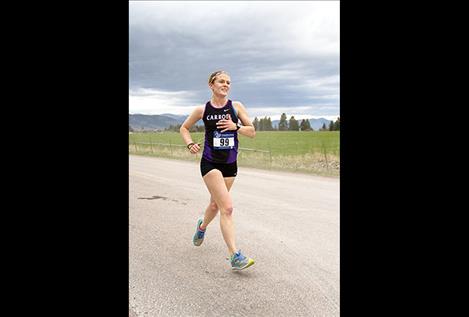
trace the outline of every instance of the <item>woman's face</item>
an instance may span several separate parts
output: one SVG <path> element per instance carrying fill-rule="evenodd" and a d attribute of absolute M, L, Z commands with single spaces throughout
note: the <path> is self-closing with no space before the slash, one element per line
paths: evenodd
<path fill-rule="evenodd" d="M 212 90 L 213 93 L 217 95 L 225 97 L 228 95 L 230 87 L 231 81 L 230 77 L 226 74 L 221 74 L 217 76 L 216 76 L 215 80 L 209 85 Z"/>

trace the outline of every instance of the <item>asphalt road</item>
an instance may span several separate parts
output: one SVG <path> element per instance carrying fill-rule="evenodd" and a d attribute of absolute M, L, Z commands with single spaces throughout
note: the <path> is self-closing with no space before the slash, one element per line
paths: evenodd
<path fill-rule="evenodd" d="M 129 316 L 339 316 L 339 179 L 301 174 L 258 170 L 240 167 L 231 192 L 234 206 L 234 216 L 237 247 L 257 262 L 251 268 L 238 272 L 232 272 L 227 260 L 228 252 L 219 227 L 219 215 L 208 227 L 204 243 L 199 247 L 193 246 L 192 239 L 197 219 L 202 216 L 210 197 L 201 176 L 198 163 L 192 162 L 129 155 Z"/>

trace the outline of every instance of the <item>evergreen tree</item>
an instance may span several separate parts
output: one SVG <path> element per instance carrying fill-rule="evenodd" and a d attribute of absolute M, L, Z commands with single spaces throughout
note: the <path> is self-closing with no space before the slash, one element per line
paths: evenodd
<path fill-rule="evenodd" d="M 332 121 L 330 121 L 329 126 L 329 131 L 334 131 L 334 122 Z"/>
<path fill-rule="evenodd" d="M 288 126 L 287 117 L 285 113 L 282 113 L 278 126 L 278 130 L 280 131 L 284 131 L 288 130 Z"/>
<path fill-rule="evenodd" d="M 261 119 L 260 121 L 261 125 L 260 123 L 262 131 L 268 131 L 268 124 L 267 117 L 265 117 Z"/>
<path fill-rule="evenodd" d="M 252 122 L 255 129 L 257 132 L 259 129 L 259 121 L 257 117 L 256 116 L 253 122 Z"/>
<path fill-rule="evenodd" d="M 334 130 L 336 131 L 340 131 L 340 118 L 339 116 L 334 124 Z"/>
<path fill-rule="evenodd" d="M 298 131 L 299 129 L 298 121 L 293 117 L 295 116 L 291 116 L 290 120 L 289 121 L 289 126 L 288 130 L 293 131 Z"/>
<path fill-rule="evenodd" d="M 300 127 L 302 132 L 303 131 L 311 131 L 312 129 L 311 127 L 308 119 L 303 119 L 301 122 Z"/>
<path fill-rule="evenodd" d="M 267 131 L 273 131 L 272 122 L 270 117 L 268 117 L 266 127 L 267 125 Z"/>
<path fill-rule="evenodd" d="M 262 117 L 259 121 L 259 131 L 264 131 L 264 125 L 265 127 L 264 120 Z"/>
<path fill-rule="evenodd" d="M 320 130 L 321 131 L 326 131 L 327 130 L 326 125 L 324 122 Z"/>
<path fill-rule="evenodd" d="M 305 131 L 306 130 L 306 126 L 305 119 L 302 119 L 300 125 L 300 129 L 301 131 Z"/>

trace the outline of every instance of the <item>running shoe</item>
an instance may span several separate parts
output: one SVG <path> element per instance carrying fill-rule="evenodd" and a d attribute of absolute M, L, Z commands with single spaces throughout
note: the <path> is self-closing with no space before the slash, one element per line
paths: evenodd
<path fill-rule="evenodd" d="M 253 259 L 244 256 L 241 252 L 241 250 L 238 250 L 240 251 L 234 253 L 230 258 L 231 266 L 232 270 L 242 270 L 246 268 L 247 268 L 255 263 Z"/>
<path fill-rule="evenodd" d="M 203 219 L 199 219 L 197 223 L 196 231 L 193 237 L 193 244 L 196 246 L 200 246 L 202 243 L 204 239 L 205 229 L 203 232 L 200 228 L 200 226 L 203 222 Z"/>

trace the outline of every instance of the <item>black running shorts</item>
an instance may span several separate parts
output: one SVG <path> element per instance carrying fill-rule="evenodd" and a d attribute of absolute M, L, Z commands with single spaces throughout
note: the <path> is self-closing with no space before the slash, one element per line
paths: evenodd
<path fill-rule="evenodd" d="M 202 157 L 200 165 L 200 169 L 201 171 L 202 177 L 206 175 L 207 173 L 213 169 L 217 169 L 218 170 L 222 173 L 223 177 L 235 177 L 237 174 L 237 163 L 236 161 L 232 163 L 227 164 L 219 163 L 214 163 L 207 160 Z"/>

